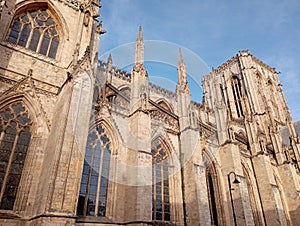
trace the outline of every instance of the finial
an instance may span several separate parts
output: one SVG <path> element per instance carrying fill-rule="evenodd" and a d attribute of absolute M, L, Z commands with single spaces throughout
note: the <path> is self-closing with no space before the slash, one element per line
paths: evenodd
<path fill-rule="evenodd" d="M 139 26 L 139 29 L 138 40 L 142 40 L 142 26 Z"/>
<path fill-rule="evenodd" d="M 179 63 L 183 63 L 183 59 L 182 52 L 181 48 L 179 48 Z"/>
<path fill-rule="evenodd" d="M 183 59 L 182 50 L 183 49 L 179 48 L 179 56 L 178 65 L 178 69 L 181 70 L 185 71 L 185 64 Z"/>
<path fill-rule="evenodd" d="M 178 83 L 177 88 L 179 88 L 189 94 L 190 92 L 189 88 L 187 84 L 188 84 L 186 76 L 186 66 L 183 59 L 181 47 L 179 50 L 179 54 L 178 69 L 177 67 L 178 73 Z"/>
<path fill-rule="evenodd" d="M 108 59 L 107 60 L 107 64 L 112 64 L 112 56 L 110 52 Z"/>
<path fill-rule="evenodd" d="M 139 32 L 138 37 L 136 42 L 135 55 L 135 64 L 140 63 L 138 64 L 143 64 L 144 62 L 144 43 L 142 37 L 142 28 L 140 25 L 139 30 Z"/>

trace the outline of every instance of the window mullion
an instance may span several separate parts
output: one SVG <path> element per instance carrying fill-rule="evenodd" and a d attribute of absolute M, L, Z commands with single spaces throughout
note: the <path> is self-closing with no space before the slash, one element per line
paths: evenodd
<path fill-rule="evenodd" d="M 20 26 L 21 24 L 20 30 L 18 34 L 18 37 L 16 41 L 16 45 L 20 45 L 18 44 L 20 39 L 21 38 L 24 26 L 24 24 L 22 20 L 21 19 Z"/>
<path fill-rule="evenodd" d="M 29 44 L 30 45 L 34 30 L 34 26 L 33 28 L 32 24 L 31 22 L 29 26 L 31 27 L 30 34 L 29 34 L 25 48 L 29 48 Z"/>
<path fill-rule="evenodd" d="M 155 159 L 151 160 L 154 161 L 154 164 L 152 164 L 153 174 L 153 217 L 155 221 L 156 218 L 156 167 L 155 163 L 156 163 Z"/>
<path fill-rule="evenodd" d="M 10 156 L 7 167 L 3 181 L 2 186 L 0 193 L 0 202 L 2 202 L 2 200 L 6 186 L 7 181 L 10 171 L 10 170 L 12 163 L 14 155 L 18 140 L 20 132 L 21 132 L 21 130 L 17 131 L 14 141 Z"/>
<path fill-rule="evenodd" d="M 89 192 L 90 182 L 92 171 L 91 169 L 93 165 L 94 151 L 95 148 L 92 148 L 91 157 L 89 168 L 88 175 L 87 183 L 86 188 L 85 198 L 84 202 L 83 215 L 86 216 L 87 207 L 88 201 L 88 196 Z"/>
<path fill-rule="evenodd" d="M 42 30 L 42 32 L 40 28 L 41 35 L 37 46 L 36 52 L 39 53 L 40 51 L 40 50 L 44 36 L 44 30 Z"/>
<path fill-rule="evenodd" d="M 50 38 L 47 51 L 46 54 L 46 56 L 48 56 L 51 48 L 53 37 L 49 35 L 50 37 Z"/>
<path fill-rule="evenodd" d="M 99 201 L 100 191 L 102 170 L 103 161 L 104 151 L 103 145 L 101 145 L 101 150 L 100 148 L 101 154 L 100 160 L 99 171 L 98 181 L 97 186 L 98 184 L 97 188 L 95 208 L 95 216 L 98 216 L 98 209 Z"/>
<path fill-rule="evenodd" d="M 3 130 L 0 135 L 0 143 L 1 145 L 5 132 L 3 131 L 5 131 L 2 127 Z"/>
<path fill-rule="evenodd" d="M 161 162 L 161 189 L 162 205 L 162 219 L 164 222 L 164 172 L 163 168 L 164 166 L 164 162 Z"/>

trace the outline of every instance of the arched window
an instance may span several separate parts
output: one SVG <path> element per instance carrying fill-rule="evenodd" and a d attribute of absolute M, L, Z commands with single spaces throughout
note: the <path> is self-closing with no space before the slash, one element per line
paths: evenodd
<path fill-rule="evenodd" d="M 238 117 L 242 117 L 244 116 L 242 106 L 242 94 L 240 81 L 237 77 L 233 77 L 232 84 L 232 90 L 234 98 L 235 105 L 237 114 Z"/>
<path fill-rule="evenodd" d="M 10 105 L 2 110 L 0 112 L 0 190 L 0 209 L 13 210 L 14 204 L 16 197 L 18 188 L 22 173 L 27 152 L 31 137 L 30 129 L 31 123 L 28 113 L 23 104 L 19 102 Z"/>
<path fill-rule="evenodd" d="M 159 141 L 153 145 L 151 150 L 153 158 L 152 159 L 152 219 L 155 220 L 166 221 L 170 221 L 170 211 L 169 188 L 169 181 L 168 162 L 167 155 L 163 147 Z"/>
<path fill-rule="evenodd" d="M 164 100 L 160 100 L 158 103 L 159 107 L 160 106 L 166 110 L 170 112 L 174 112 L 173 111 L 168 103 Z"/>
<path fill-rule="evenodd" d="M 276 99 L 277 96 L 275 90 L 274 91 L 274 86 L 270 80 L 267 84 L 268 84 L 268 89 L 270 101 L 271 105 L 270 103 L 271 111 L 272 109 L 274 115 L 278 120 L 279 118 L 279 112 L 278 105 Z"/>
<path fill-rule="evenodd" d="M 262 213 L 261 209 L 259 209 L 257 203 L 255 195 L 255 192 L 257 193 L 256 194 L 258 194 L 260 193 L 256 191 L 255 190 L 255 186 L 251 183 L 250 175 L 249 175 L 248 171 L 244 165 L 242 165 L 243 167 L 243 175 L 245 176 L 246 184 L 249 196 L 250 202 L 250 204 L 254 220 L 255 225 L 263 225 L 263 223 L 260 215 L 262 215 L 259 213 Z"/>
<path fill-rule="evenodd" d="M 211 221 L 211 225 L 222 225 L 224 224 L 223 215 L 223 204 L 222 202 L 218 179 L 215 165 L 211 160 L 209 156 L 204 152 L 203 155 L 203 161 L 206 168 L 206 182 L 207 186 L 208 200 L 210 211 Z"/>
<path fill-rule="evenodd" d="M 57 31 L 57 25 L 51 16 L 49 10 L 45 9 L 37 9 L 33 10 L 28 10 L 19 14 L 15 16 L 11 26 L 10 31 L 7 37 L 7 41 L 11 43 L 16 44 L 52 58 L 55 58 L 57 51 L 59 43 L 59 35 Z"/>
<path fill-rule="evenodd" d="M 90 132 L 88 137 L 82 175 L 79 198 L 78 203 L 77 211 L 77 215 L 82 216 L 97 216 L 102 217 L 106 215 L 107 192 L 108 188 L 109 178 L 110 158 L 111 154 L 110 147 L 110 141 L 101 125 L 99 125 Z"/>
<path fill-rule="evenodd" d="M 215 190 L 213 181 L 212 166 L 209 166 L 206 171 L 207 183 L 207 187 L 209 199 L 209 203 L 211 216 L 211 221 L 212 225 L 219 225 L 218 218 L 218 214 L 217 207 Z"/>

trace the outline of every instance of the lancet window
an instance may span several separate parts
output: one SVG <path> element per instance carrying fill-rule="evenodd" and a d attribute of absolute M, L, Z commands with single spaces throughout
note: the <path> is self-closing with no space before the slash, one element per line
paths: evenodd
<path fill-rule="evenodd" d="M 101 125 L 99 125 L 90 132 L 88 138 L 86 148 L 84 163 L 81 182 L 80 189 L 77 211 L 77 215 L 82 216 L 91 216 L 102 217 L 106 215 L 107 196 L 108 192 L 109 178 L 110 160 L 111 156 L 110 141 L 104 129 Z"/>
<path fill-rule="evenodd" d="M 57 25 L 51 15 L 48 9 L 37 9 L 33 10 L 28 10 L 16 15 L 12 23 L 7 39 L 8 42 L 27 48 L 31 50 L 52 58 L 55 58 L 59 44 L 59 35 L 57 29 Z"/>
<path fill-rule="evenodd" d="M 19 102 L 10 105 L 2 110 L 0 112 L 0 190 L 0 209 L 13 210 L 22 173 L 24 166 L 27 153 L 31 138 L 31 131 L 30 133 L 31 121 L 28 112 L 22 104 L 23 103 Z"/>
<path fill-rule="evenodd" d="M 242 105 L 242 96 L 241 85 L 240 81 L 237 77 L 233 77 L 232 84 L 232 88 L 234 99 L 237 115 L 239 117 L 243 117 L 244 115 Z"/>
<path fill-rule="evenodd" d="M 152 219 L 160 221 L 170 221 L 170 209 L 169 188 L 169 173 L 168 169 L 169 163 L 168 164 L 167 154 L 164 149 L 160 142 L 153 145 L 151 150 L 153 158 L 152 159 Z"/>
<path fill-rule="evenodd" d="M 222 212 L 222 206 L 223 206 L 221 202 L 219 186 L 215 165 L 210 159 L 206 153 L 204 153 L 203 157 L 203 161 L 206 168 L 206 181 L 207 187 L 208 199 L 210 211 L 211 221 L 211 225 L 223 225 Z"/>

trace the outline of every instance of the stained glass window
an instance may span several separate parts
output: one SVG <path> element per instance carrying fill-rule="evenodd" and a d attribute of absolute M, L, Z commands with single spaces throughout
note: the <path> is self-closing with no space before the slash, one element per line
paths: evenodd
<path fill-rule="evenodd" d="M 59 43 L 59 36 L 57 30 L 57 26 L 47 9 L 37 9 L 35 10 L 29 10 L 17 15 L 14 19 L 9 33 L 7 39 L 8 42 L 19 45 L 23 47 L 28 48 L 39 53 L 55 59 Z"/>
<path fill-rule="evenodd" d="M 153 156 L 152 163 L 152 220 L 166 221 L 170 221 L 170 211 L 169 188 L 169 181 L 168 162 L 167 155 L 160 142 L 154 144 L 151 151 Z"/>
<path fill-rule="evenodd" d="M 77 211 L 77 215 L 82 216 L 97 216 L 102 217 L 106 215 L 107 192 L 108 188 L 109 177 L 110 159 L 111 154 L 110 147 L 110 141 L 101 125 L 99 125 L 89 133 L 87 144 L 82 175 Z"/>
<path fill-rule="evenodd" d="M 31 123 L 28 113 L 24 106 L 20 103 L 16 103 L 11 105 L 0 111 L 0 190 L 0 209 L 12 210 L 14 206 L 15 201 L 19 184 L 21 177 L 27 152 L 31 137 L 30 129 Z"/>

